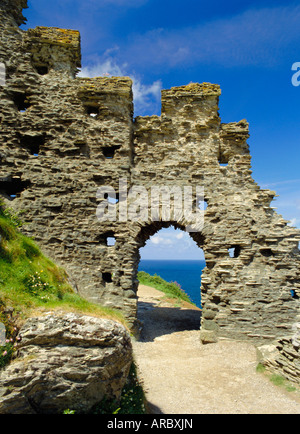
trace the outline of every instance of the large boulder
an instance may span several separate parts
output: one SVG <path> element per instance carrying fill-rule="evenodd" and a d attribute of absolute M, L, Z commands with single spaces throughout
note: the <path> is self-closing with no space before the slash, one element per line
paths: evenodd
<path fill-rule="evenodd" d="M 79 413 L 87 412 L 96 404 L 101 402 L 104 397 L 118 399 L 126 381 L 132 361 L 132 349 L 130 336 L 125 327 L 115 321 L 72 313 L 50 313 L 40 317 L 29 319 L 20 331 L 21 341 L 18 346 L 18 357 L 4 370 L 0 372 L 0 414 L 59 414 L 68 409 L 74 410 Z"/>

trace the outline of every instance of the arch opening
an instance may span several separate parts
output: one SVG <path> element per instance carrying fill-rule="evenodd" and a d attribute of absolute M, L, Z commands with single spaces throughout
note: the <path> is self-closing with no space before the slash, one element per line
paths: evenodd
<path fill-rule="evenodd" d="M 202 273 L 206 265 L 203 249 L 204 237 L 198 233 L 188 233 L 183 226 L 175 222 L 155 222 L 143 227 L 139 235 L 139 252 L 137 266 L 139 285 L 137 289 L 138 304 L 137 317 L 143 324 L 142 339 L 153 338 L 161 334 L 169 334 L 177 331 L 200 330 L 201 318 L 201 281 Z M 171 298 L 169 291 L 177 291 L 183 294 L 181 298 Z M 153 292 L 154 299 L 150 299 Z M 149 288 L 155 288 L 152 292 Z"/>

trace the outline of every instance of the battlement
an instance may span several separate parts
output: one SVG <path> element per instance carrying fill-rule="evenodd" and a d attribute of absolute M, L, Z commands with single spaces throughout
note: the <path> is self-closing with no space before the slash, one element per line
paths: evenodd
<path fill-rule="evenodd" d="M 78 97 L 82 102 L 88 114 L 98 118 L 96 119 L 102 118 L 108 115 L 123 116 L 132 118 L 133 114 L 133 104 L 132 81 L 129 77 L 101 77 L 93 79 L 85 78 L 77 78 L 76 83 L 78 87 Z M 119 105 L 121 101 L 123 105 Z"/>
<path fill-rule="evenodd" d="M 205 123 L 210 117 L 210 124 L 215 123 L 220 125 L 220 121 L 218 117 L 218 107 L 219 97 L 221 94 L 220 86 L 216 84 L 206 83 L 192 83 L 188 85 L 171 88 L 172 89 L 162 91 L 162 116 L 174 118 L 178 116 L 184 116 L 188 119 L 197 118 Z"/>
<path fill-rule="evenodd" d="M 78 68 L 81 68 L 81 46 L 80 35 L 79 31 L 56 28 L 41 27 L 37 27 L 34 29 L 29 29 L 25 34 L 26 49 L 31 53 L 33 66 L 36 68 L 37 72 L 43 75 L 47 74 L 52 70 L 56 70 L 62 73 L 66 72 L 71 74 L 74 78 Z"/>
<path fill-rule="evenodd" d="M 203 83 L 191 83 L 184 86 L 174 87 L 168 90 L 163 90 L 162 93 L 163 100 L 167 98 L 178 98 L 182 97 L 186 98 L 190 97 L 193 99 L 202 99 L 205 97 L 213 96 L 218 97 L 221 95 L 221 87 L 217 84 Z"/>

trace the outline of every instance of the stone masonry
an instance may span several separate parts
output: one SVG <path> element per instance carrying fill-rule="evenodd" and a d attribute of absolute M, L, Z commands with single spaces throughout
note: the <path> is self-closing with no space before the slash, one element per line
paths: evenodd
<path fill-rule="evenodd" d="M 261 345 L 285 337 L 290 343 L 299 320 L 300 273 L 299 230 L 290 226 L 271 206 L 275 192 L 259 188 L 251 176 L 251 158 L 247 141 L 249 134 L 248 123 L 244 120 L 237 123 L 222 124 L 219 115 L 219 99 L 221 92 L 218 85 L 208 83 L 187 85 L 162 91 L 162 116 L 133 118 L 132 82 L 129 78 L 121 77 L 87 79 L 75 77 L 81 65 L 80 36 L 77 31 L 43 27 L 22 31 L 18 26 L 23 22 L 22 8 L 26 7 L 27 0 L 0 0 L 0 61 L 6 65 L 6 85 L 0 87 L 0 193 L 8 205 L 18 211 L 23 210 L 24 232 L 35 239 L 47 254 L 67 270 L 74 288 L 83 296 L 91 301 L 122 310 L 133 328 L 136 324 L 139 250 L 151 236 L 163 227 L 172 226 L 186 231 L 190 223 L 189 219 L 172 211 L 169 220 L 152 218 L 151 213 L 142 221 L 97 221 L 96 208 L 109 198 L 97 196 L 98 187 L 111 186 L 119 193 L 119 179 L 126 179 L 128 188 L 138 185 L 150 192 L 152 186 L 204 187 L 206 207 L 203 230 L 189 233 L 205 254 L 206 267 L 203 273 L 201 290 L 203 309 L 200 334 L 203 342 L 214 342 L 219 336 L 240 339 L 250 339 Z M 109 245 L 108 238 L 115 238 L 115 245 Z M 231 248 L 234 252 L 233 258 L 229 253 Z"/>

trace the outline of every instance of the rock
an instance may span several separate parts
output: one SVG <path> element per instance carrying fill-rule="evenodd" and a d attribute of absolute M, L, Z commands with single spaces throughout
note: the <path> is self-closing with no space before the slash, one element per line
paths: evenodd
<path fill-rule="evenodd" d="M 200 333 L 200 337 L 202 344 L 209 344 L 218 342 L 218 337 L 215 331 L 209 330 L 201 330 Z"/>
<path fill-rule="evenodd" d="M 261 346 L 257 348 L 257 357 L 259 362 L 265 365 L 267 365 L 271 364 L 275 362 L 279 355 L 279 352 L 275 342 L 274 344 L 269 344 Z"/>
<path fill-rule="evenodd" d="M 114 321 L 71 313 L 50 313 L 44 316 L 29 319 L 20 331 L 21 342 L 18 346 L 18 357 L 0 375 L 0 414 L 62 414 L 64 410 L 69 409 L 74 410 L 78 413 L 88 412 L 91 408 L 105 397 L 115 399 L 119 398 L 127 378 L 132 361 L 132 350 L 130 337 L 125 327 Z"/>

